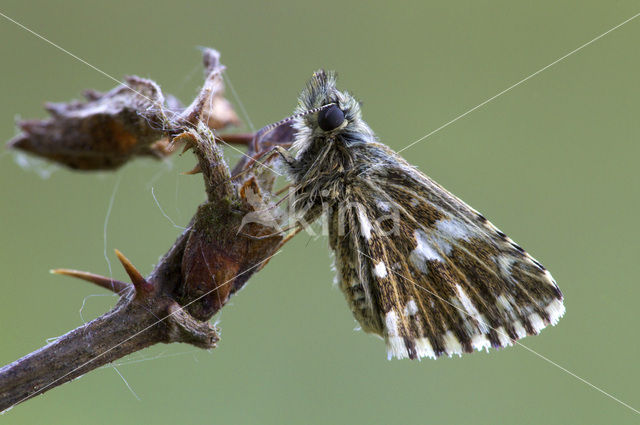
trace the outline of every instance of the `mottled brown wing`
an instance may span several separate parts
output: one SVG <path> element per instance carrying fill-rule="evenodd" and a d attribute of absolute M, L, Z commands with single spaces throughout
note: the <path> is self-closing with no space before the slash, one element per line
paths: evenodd
<path fill-rule="evenodd" d="M 548 324 L 555 324 L 564 312 L 562 294 L 548 271 L 480 214 L 417 170 L 408 168 L 379 171 L 380 176 L 370 173 L 353 183 L 348 201 L 329 214 L 330 243 L 335 252 L 340 287 L 363 330 L 381 335 L 386 340 L 389 358 L 406 358 L 435 357 L 511 345 L 514 340 L 537 333 Z"/>

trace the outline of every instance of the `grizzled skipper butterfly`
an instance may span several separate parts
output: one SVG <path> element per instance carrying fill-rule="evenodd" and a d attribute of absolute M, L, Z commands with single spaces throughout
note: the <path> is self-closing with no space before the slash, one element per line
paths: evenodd
<path fill-rule="evenodd" d="M 555 324 L 564 313 L 563 296 L 551 275 L 544 267 L 479 213 L 415 168 L 378 140 L 368 125 L 362 120 L 359 102 L 350 94 L 337 89 L 335 75 L 321 70 L 315 73 L 301 94 L 296 112 L 290 119 L 296 132 L 291 151 L 281 146 L 275 148 L 283 161 L 283 166 L 293 183 L 291 205 L 296 214 L 298 227 L 312 223 L 324 213 L 327 219 L 330 246 L 334 253 L 339 285 L 355 317 L 364 331 L 380 335 L 386 341 L 389 358 L 431 358 L 511 345 L 514 340 L 539 333 L 547 324 Z M 272 129 L 285 120 L 265 129 Z"/>

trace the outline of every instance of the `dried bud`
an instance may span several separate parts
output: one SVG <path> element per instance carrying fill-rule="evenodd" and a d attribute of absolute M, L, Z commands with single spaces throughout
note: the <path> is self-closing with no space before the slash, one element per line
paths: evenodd
<path fill-rule="evenodd" d="M 224 96 L 224 85 L 222 77 L 222 73 L 225 68 L 220 62 L 220 54 L 214 49 L 207 48 L 203 50 L 203 59 L 206 75 L 205 82 L 200 92 L 189 107 L 188 106 L 179 118 L 195 126 L 202 122 L 210 128 L 216 130 L 232 125 L 239 125 L 240 121 L 229 101 Z"/>
<path fill-rule="evenodd" d="M 203 56 L 207 75 L 200 93 L 189 107 L 184 109 L 178 100 L 170 95 L 165 99 L 158 85 L 152 81 L 133 76 L 126 78 L 126 84 L 105 93 L 90 90 L 85 92 L 86 101 L 74 101 L 67 103 L 52 103 L 45 105 L 52 118 L 44 120 L 28 120 L 17 123 L 23 131 L 8 143 L 8 147 L 22 150 L 79 170 L 106 170 L 118 168 L 132 158 L 138 156 L 149 156 L 155 158 L 163 158 L 173 153 L 176 146 L 169 142 L 174 135 L 189 128 L 204 125 L 211 129 L 217 130 L 232 125 L 239 125 L 239 120 L 231 105 L 223 96 L 224 88 L 221 74 L 225 67 L 219 63 L 219 53 L 212 49 L 204 49 Z"/>
<path fill-rule="evenodd" d="M 127 85 L 120 86 L 106 93 L 91 91 L 85 93 L 86 101 L 75 101 L 68 103 L 48 103 L 45 108 L 51 115 L 51 119 L 22 121 L 18 124 L 23 132 L 9 142 L 9 147 L 19 149 L 60 163 L 73 169 L 86 170 L 114 169 L 122 165 L 133 156 L 149 156 L 160 158 L 170 154 L 162 129 L 164 98 L 159 87 L 153 81 L 135 77 L 127 77 Z"/>

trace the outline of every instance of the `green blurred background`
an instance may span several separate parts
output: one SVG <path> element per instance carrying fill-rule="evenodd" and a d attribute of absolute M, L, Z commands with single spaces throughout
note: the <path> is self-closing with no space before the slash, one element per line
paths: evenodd
<path fill-rule="evenodd" d="M 238 96 L 227 95 L 237 105 L 241 100 L 256 128 L 290 114 L 302 85 L 317 67 L 338 69 L 341 84 L 363 100 L 365 118 L 385 143 L 398 150 L 640 11 L 638 1 L 452 2 L 448 1 L 388 2 L 193 2 L 71 1 L 59 2 L 2 0 L 1 11 L 118 79 L 129 73 L 155 79 L 167 92 L 189 102 L 203 80 L 198 45 L 219 48 Z M 632 411 L 521 347 L 434 361 L 387 361 L 383 342 L 358 332 L 341 293 L 334 286 L 326 239 L 299 235 L 217 316 L 223 336 L 218 348 L 208 353 L 186 345 L 157 346 L 96 371 L 15 408 L 0 418 L 8 424 L 270 423 L 549 423 L 631 423 L 639 419 Z M 566 297 L 567 313 L 558 326 L 523 341 L 529 348 L 639 409 L 638 279 L 639 131 L 640 17 L 402 153 L 407 159 L 490 218 L 552 271 Z M 0 155 L 0 250 L 2 273 L 0 316 L 0 364 L 8 363 L 107 310 L 116 299 L 85 283 L 47 274 L 52 267 L 72 267 L 109 275 L 104 246 L 115 278 L 126 278 L 111 252 L 117 247 L 147 273 L 180 232 L 163 215 L 152 198 L 151 187 L 167 215 L 184 226 L 203 197 L 201 178 L 178 175 L 194 165 L 190 154 L 164 163 L 139 159 L 113 174 L 79 174 L 45 165 L 20 166 L 12 152 Z M 0 55 L 3 59 L 0 83 L 0 139 L 7 140 L 16 134 L 14 119 L 44 117 L 42 102 L 77 99 L 84 88 L 111 89 L 115 82 L 0 17 Z M 235 162 L 239 155 L 231 150 L 227 158 Z M 140 400 L 128 389 L 119 371 Z"/>

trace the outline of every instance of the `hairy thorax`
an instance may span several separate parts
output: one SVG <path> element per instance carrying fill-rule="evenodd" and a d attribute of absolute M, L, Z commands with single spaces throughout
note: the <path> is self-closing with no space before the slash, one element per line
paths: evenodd
<path fill-rule="evenodd" d="M 309 223 L 313 222 L 324 212 L 349 199 L 350 183 L 357 175 L 357 160 L 350 151 L 345 148 L 343 141 L 338 138 L 330 138 L 318 137 L 307 147 L 299 152 L 294 161 L 288 164 L 289 172 L 293 179 L 295 186 L 294 197 L 292 201 L 296 214 Z"/>

